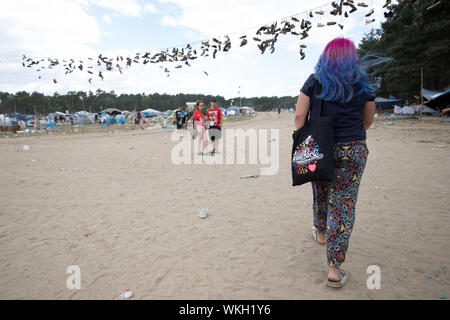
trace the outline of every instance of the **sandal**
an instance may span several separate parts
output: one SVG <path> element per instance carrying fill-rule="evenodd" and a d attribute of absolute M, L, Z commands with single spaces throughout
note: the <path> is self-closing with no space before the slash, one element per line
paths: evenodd
<path fill-rule="evenodd" d="M 323 243 L 318 241 L 317 238 L 317 233 L 319 232 L 317 228 L 314 226 L 312 226 L 312 231 L 314 240 L 318 242 L 319 244 L 324 245 L 327 243 L 325 242 Z"/>
<path fill-rule="evenodd" d="M 341 270 L 340 271 L 340 279 L 338 280 L 329 280 L 328 278 L 327 285 L 327 286 L 335 288 L 342 288 L 345 284 L 349 277 L 349 273 L 345 271 Z"/>

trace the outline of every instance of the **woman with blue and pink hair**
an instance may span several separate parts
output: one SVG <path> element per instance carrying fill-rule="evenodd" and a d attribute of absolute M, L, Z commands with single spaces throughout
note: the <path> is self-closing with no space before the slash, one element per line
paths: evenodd
<path fill-rule="evenodd" d="M 297 130 L 304 125 L 309 111 L 316 107 L 321 98 L 323 102 L 323 116 L 333 117 L 335 146 L 334 151 L 336 180 L 332 182 L 312 182 L 313 194 L 313 215 L 314 219 L 313 234 L 315 240 L 321 244 L 326 244 L 328 267 L 328 285 L 332 287 L 342 287 L 350 275 L 340 268 L 345 259 L 355 218 L 355 207 L 360 183 L 369 152 L 366 143 L 366 131 L 372 124 L 375 110 L 374 95 L 374 90 L 369 81 L 368 76 L 361 68 L 355 45 L 351 40 L 344 38 L 336 38 L 327 44 L 315 68 L 315 73 L 310 76 L 302 87 L 297 103 L 295 115 L 295 125 Z M 315 113 L 311 112 L 310 121 L 314 120 Z"/>

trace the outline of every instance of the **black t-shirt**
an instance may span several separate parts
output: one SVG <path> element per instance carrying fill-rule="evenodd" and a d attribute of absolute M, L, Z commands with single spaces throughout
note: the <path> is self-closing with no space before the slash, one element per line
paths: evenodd
<path fill-rule="evenodd" d="M 365 130 L 362 116 L 365 105 L 367 101 L 374 101 L 375 97 L 366 93 L 363 93 L 354 97 L 350 102 L 343 104 L 333 101 L 327 101 L 323 100 L 323 104 L 322 115 L 325 116 L 333 117 L 334 123 L 334 136 L 335 142 L 346 142 L 366 139 L 366 130 Z M 315 120 L 315 107 L 318 107 L 316 95 L 322 91 L 319 81 L 314 78 L 314 73 L 307 80 L 300 91 L 310 98 L 310 120 Z M 355 89 L 356 93 L 358 90 L 356 87 Z"/>
<path fill-rule="evenodd" d="M 183 122 L 184 112 L 180 110 L 178 110 L 175 112 L 176 120 L 177 124 L 181 125 Z"/>

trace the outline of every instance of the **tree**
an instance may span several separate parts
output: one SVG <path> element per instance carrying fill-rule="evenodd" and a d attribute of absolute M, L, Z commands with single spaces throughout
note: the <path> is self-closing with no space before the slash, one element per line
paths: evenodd
<path fill-rule="evenodd" d="M 450 44 L 448 33 L 450 26 L 450 21 L 448 17 L 450 13 L 450 1 L 442 1 L 437 5 L 430 8 L 436 2 L 432 0 L 423 0 L 412 3 L 403 1 L 393 6 L 393 16 L 384 22 L 380 30 L 373 30 L 364 37 L 359 44 L 358 52 L 361 57 L 370 52 L 378 52 L 395 60 L 386 67 L 381 69 L 378 73 L 382 78 L 381 85 L 377 94 L 383 96 L 392 95 L 409 99 L 417 98 L 420 94 L 421 68 L 423 68 L 424 76 L 424 87 L 433 90 L 443 90 L 450 84 L 450 56 L 449 52 Z"/>

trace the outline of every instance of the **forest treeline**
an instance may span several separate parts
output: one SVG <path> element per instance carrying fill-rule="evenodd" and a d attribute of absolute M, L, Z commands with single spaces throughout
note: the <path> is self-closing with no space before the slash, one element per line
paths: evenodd
<path fill-rule="evenodd" d="M 201 99 L 208 106 L 211 100 L 216 99 L 219 106 L 227 108 L 231 106 L 248 106 L 260 111 L 270 110 L 279 106 L 287 108 L 293 108 L 297 100 L 297 97 L 270 97 L 240 98 L 226 99 L 221 96 L 217 96 L 198 94 L 178 94 L 174 95 L 153 93 L 155 94 L 123 94 L 117 95 L 114 91 L 108 92 L 98 89 L 95 93 L 91 91 L 87 93 L 82 91 L 74 92 L 70 92 L 61 95 L 57 93 L 50 95 L 46 95 L 36 92 L 30 93 L 23 91 L 12 94 L 4 92 L 0 92 L 0 114 L 5 113 L 12 113 L 16 112 L 26 114 L 34 114 L 35 106 L 39 114 L 47 114 L 58 111 L 63 112 L 69 111 L 71 113 L 83 110 L 95 113 L 108 108 L 114 108 L 131 111 L 136 110 L 143 110 L 149 108 L 161 111 L 176 109 L 178 106 L 185 107 L 187 102 L 194 102 Z"/>

